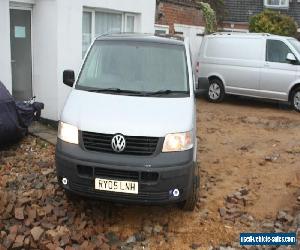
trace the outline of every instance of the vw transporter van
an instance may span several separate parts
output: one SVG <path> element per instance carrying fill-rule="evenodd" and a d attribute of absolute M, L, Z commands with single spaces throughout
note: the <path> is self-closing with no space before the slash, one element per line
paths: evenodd
<path fill-rule="evenodd" d="M 205 37 L 202 43 L 196 68 L 196 75 L 199 82 L 200 90 L 205 91 L 209 100 L 213 102 L 221 102 L 226 94 L 230 94 L 276 100 L 290 103 L 296 111 L 300 112 L 300 42 L 294 38 L 264 34 L 240 33 L 216 33 Z"/>
<path fill-rule="evenodd" d="M 196 110 L 194 92 L 194 84 L 188 42 L 182 40 L 165 38 L 148 35 L 126 34 L 104 35 L 96 39 L 87 54 L 78 77 L 75 79 L 74 71 L 70 70 L 63 71 L 63 82 L 73 88 L 65 104 L 59 124 L 58 139 L 56 150 L 56 163 L 58 180 L 67 193 L 120 202 L 131 202 L 147 204 L 179 203 L 185 210 L 192 210 L 197 202 L 199 183 L 199 171 L 197 163 Z"/>

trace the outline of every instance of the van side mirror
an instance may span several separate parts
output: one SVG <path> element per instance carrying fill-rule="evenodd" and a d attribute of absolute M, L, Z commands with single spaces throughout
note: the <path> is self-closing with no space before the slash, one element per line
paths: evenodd
<path fill-rule="evenodd" d="M 72 70 L 64 70 L 63 73 L 63 83 L 68 86 L 73 87 L 75 80 L 75 72 Z"/>
<path fill-rule="evenodd" d="M 294 54 L 290 53 L 287 54 L 287 59 L 286 57 L 287 61 L 288 61 L 293 63 L 297 61 L 297 60 Z"/>

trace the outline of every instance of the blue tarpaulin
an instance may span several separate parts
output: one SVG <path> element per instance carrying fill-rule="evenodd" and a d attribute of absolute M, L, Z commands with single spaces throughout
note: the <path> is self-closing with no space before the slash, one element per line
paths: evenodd
<path fill-rule="evenodd" d="M 45 106 L 41 103 L 32 103 L 34 104 L 23 102 L 16 102 L 4 85 L 0 80 L 0 146 L 2 146 L 16 142 L 26 135 L 28 130 L 28 126 L 30 125 L 33 120 L 40 117 L 41 111 Z"/>

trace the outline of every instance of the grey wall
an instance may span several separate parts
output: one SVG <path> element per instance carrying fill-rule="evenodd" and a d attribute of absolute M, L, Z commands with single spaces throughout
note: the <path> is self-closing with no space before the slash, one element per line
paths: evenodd
<path fill-rule="evenodd" d="M 225 21 L 232 22 L 248 22 L 251 16 L 259 13 L 264 10 L 264 0 L 224 0 L 225 4 L 225 7 L 227 14 L 225 18 Z M 297 0 L 291 0 L 289 10 L 281 10 L 282 13 L 285 13 L 295 18 L 299 25 L 300 27 L 300 3 L 297 2 Z"/>
<path fill-rule="evenodd" d="M 225 0 L 225 8 L 227 13 L 225 19 L 225 21 L 238 22 L 248 22 L 251 16 L 261 12 L 263 9 L 263 0 Z"/>
<path fill-rule="evenodd" d="M 292 3 L 290 1 L 290 6 L 288 12 L 288 14 L 294 17 L 298 23 L 299 27 L 300 25 L 300 3 L 296 1 L 298 0 L 293 0 Z"/>

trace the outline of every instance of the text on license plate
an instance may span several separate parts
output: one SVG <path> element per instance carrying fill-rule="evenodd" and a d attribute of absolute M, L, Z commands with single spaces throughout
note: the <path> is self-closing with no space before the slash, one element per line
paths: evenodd
<path fill-rule="evenodd" d="M 98 190 L 116 192 L 125 193 L 138 194 L 138 182 L 126 181 L 122 181 L 106 179 L 96 178 L 95 181 L 95 189 Z"/>

